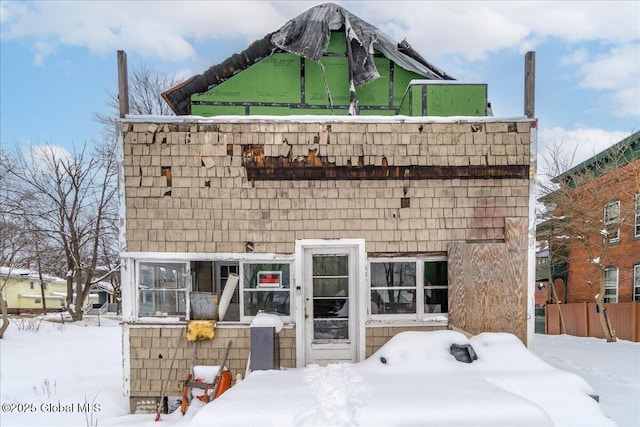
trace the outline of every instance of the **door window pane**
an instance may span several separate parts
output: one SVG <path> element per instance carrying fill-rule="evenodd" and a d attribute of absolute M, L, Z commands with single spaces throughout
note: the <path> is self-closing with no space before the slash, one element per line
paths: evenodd
<path fill-rule="evenodd" d="M 313 316 L 314 334 L 314 340 L 341 340 L 349 338 L 349 296 L 348 255 L 321 255 L 317 254 L 312 257 Z"/>
<path fill-rule="evenodd" d="M 313 255 L 313 276 L 348 276 L 348 256 L 324 255 Z"/>
<path fill-rule="evenodd" d="M 314 319 L 314 340 L 345 340 L 349 339 L 348 319 Z"/>

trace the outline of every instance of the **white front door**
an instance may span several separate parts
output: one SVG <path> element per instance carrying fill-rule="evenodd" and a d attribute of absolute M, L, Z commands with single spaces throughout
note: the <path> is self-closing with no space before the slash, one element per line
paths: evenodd
<path fill-rule="evenodd" d="M 358 268 L 357 247 L 329 247 L 305 248 L 303 252 L 302 291 L 304 358 L 305 364 L 315 363 L 323 365 L 330 363 L 356 361 L 358 346 L 358 303 L 357 274 Z"/>

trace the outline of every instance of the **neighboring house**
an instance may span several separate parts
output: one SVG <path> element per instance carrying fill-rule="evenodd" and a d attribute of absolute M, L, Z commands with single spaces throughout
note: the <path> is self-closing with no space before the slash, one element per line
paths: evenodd
<path fill-rule="evenodd" d="M 43 308 L 40 277 L 37 271 L 24 269 L 13 269 L 6 267 L 0 267 L 0 285 L 9 310 L 14 312 L 38 310 Z M 66 280 L 56 277 L 47 275 L 43 275 L 42 288 L 43 286 L 46 305 L 48 310 L 59 310 L 65 308 L 66 292 Z"/>
<path fill-rule="evenodd" d="M 250 351 L 251 322 L 260 311 L 279 314 L 285 325 L 279 335 L 280 365 L 286 367 L 364 360 L 395 334 L 407 330 L 430 330 L 456 327 L 470 332 L 507 331 L 526 342 L 533 332 L 534 238 L 532 165 L 535 161 L 536 119 L 528 118 L 503 119 L 485 116 L 486 85 L 459 84 L 421 58 L 406 42 L 398 44 L 339 6 L 330 4 L 314 7 L 242 52 L 163 94 L 179 117 L 127 117 L 118 122 L 122 146 L 121 201 L 122 294 L 125 389 L 134 412 L 162 396 L 163 381 L 183 379 L 191 364 L 216 364 L 228 339 L 233 343 L 227 364 L 234 373 L 245 372 Z M 194 302 L 203 294 L 221 295 L 230 276 L 240 276 L 226 316 L 216 324 L 215 339 L 198 343 L 197 349 L 185 340 L 184 329 L 196 310 Z"/>
<path fill-rule="evenodd" d="M 108 303 L 115 303 L 114 292 L 113 286 L 110 282 L 106 281 L 102 281 L 91 285 L 90 291 L 92 295 L 93 293 L 97 298 L 96 304 L 101 305 Z"/>
<path fill-rule="evenodd" d="M 42 301 L 42 293 L 40 285 L 40 278 L 38 272 L 34 270 L 0 267 L 0 285 L 9 310 L 12 312 L 17 312 L 34 311 L 43 308 Z M 47 275 L 43 275 L 42 287 L 44 288 L 47 310 L 60 310 L 66 308 L 67 284 L 66 280 L 58 277 Z M 87 298 L 87 304 L 97 304 L 99 300 L 98 294 L 92 292 Z"/>
<path fill-rule="evenodd" d="M 594 156 L 555 178 L 555 182 L 570 183 L 572 203 L 576 203 L 581 212 L 571 215 L 563 215 L 566 209 L 553 195 L 544 197 L 543 202 L 558 204 L 553 213 L 563 219 L 544 222 L 538 229 L 538 239 L 543 240 L 555 235 L 550 241 L 551 255 L 548 262 L 555 265 L 553 280 L 563 280 L 555 283 L 556 292 L 561 295 L 560 303 L 594 302 L 595 292 L 589 285 L 589 281 L 594 282 L 598 274 L 594 263 L 604 263 L 606 292 L 604 303 L 615 303 L 640 301 L 640 132 L 636 132 L 608 149 Z M 569 239 L 569 233 L 565 233 L 567 229 L 584 230 L 586 234 L 578 239 Z M 596 250 L 591 254 L 584 244 L 584 240 L 598 242 Z M 578 178 L 586 174 L 594 174 L 595 178 L 585 183 L 580 183 Z M 591 227 L 580 225 L 590 220 L 601 225 Z M 538 276 L 538 282 L 549 275 Z M 563 195 L 562 200 L 570 200 Z"/>

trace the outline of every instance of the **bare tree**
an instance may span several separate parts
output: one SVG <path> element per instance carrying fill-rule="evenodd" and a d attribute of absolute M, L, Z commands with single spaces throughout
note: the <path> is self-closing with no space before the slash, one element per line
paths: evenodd
<path fill-rule="evenodd" d="M 138 68 L 134 69 L 129 75 L 129 102 L 130 114 L 135 115 L 155 115 L 170 116 L 175 114 L 161 97 L 161 93 L 177 85 L 180 81 L 175 77 L 171 77 L 156 71 L 151 70 L 147 65 L 141 64 Z M 110 110 L 107 113 L 97 112 L 93 114 L 96 121 L 104 125 L 107 135 L 113 135 L 116 128 L 115 124 L 119 114 L 119 104 L 117 92 L 108 94 L 107 106 Z"/>
<path fill-rule="evenodd" d="M 56 247 L 63 255 L 67 288 L 67 309 L 73 320 L 81 320 L 83 316 L 83 305 L 95 280 L 96 265 L 102 263 L 100 247 L 108 217 L 116 214 L 113 201 L 116 197 L 116 161 L 112 150 L 90 154 L 84 150 L 70 154 L 56 147 L 44 146 L 25 153 L 17 151 L 11 162 L 13 166 L 0 172 L 8 174 L 17 184 L 9 196 L 14 206 L 21 206 L 13 214 L 32 224 L 40 241 Z"/>
<path fill-rule="evenodd" d="M 146 64 L 142 64 L 129 73 L 129 106 L 131 115 L 155 115 L 170 116 L 175 114 L 161 97 L 161 93 L 178 84 L 181 80 L 151 69 Z M 104 231 L 100 244 L 103 261 L 103 270 L 112 272 L 104 278 L 109 280 L 113 291 L 113 295 L 120 311 L 120 286 L 121 282 L 119 274 L 120 260 L 118 241 L 118 216 L 114 214 L 107 217 L 104 227 Z M 105 141 L 116 141 L 116 121 L 119 116 L 119 102 L 117 92 L 108 93 L 108 113 L 98 112 L 93 113 L 94 120 L 104 126 Z M 97 148 L 106 155 L 115 149 L 107 142 Z M 117 198 L 112 202 L 110 209 L 117 213 Z"/>
<path fill-rule="evenodd" d="M 601 155 L 595 156 L 594 161 L 579 167 L 569 168 L 573 161 L 573 155 L 562 155 L 561 143 L 549 143 L 546 155 L 541 157 L 541 165 L 542 179 L 538 181 L 540 198 L 544 205 L 538 213 L 539 228 L 546 231 L 545 237 L 550 249 L 550 256 L 555 258 L 552 262 L 584 263 L 588 264 L 585 268 L 592 273 L 592 280 L 587 279 L 593 291 L 600 321 L 607 341 L 611 342 L 617 339 L 609 321 L 604 303 L 606 294 L 606 270 L 609 262 L 610 247 L 618 241 L 618 236 L 634 225 L 631 220 L 635 213 L 634 203 L 612 205 L 612 187 L 621 192 L 616 193 L 620 200 L 634 200 L 635 195 L 640 191 L 640 160 L 633 161 L 632 150 L 628 143 L 619 143 Z M 608 212 L 604 207 L 609 205 L 613 207 Z M 586 256 L 575 256 L 571 254 L 586 254 Z"/>
<path fill-rule="evenodd" d="M 6 214 L 3 208 L 0 218 L 0 234 L 2 237 L 0 240 L 0 265 L 5 268 L 4 274 L 0 279 L 0 310 L 2 314 L 2 323 L 0 327 L 0 337 L 1 339 L 9 325 L 8 308 L 4 296 L 5 289 L 14 269 L 18 265 L 23 249 L 29 245 L 29 235 L 24 233 L 24 229 L 21 224 Z M 0 202 L 0 205 L 5 206 L 4 204 Z"/>

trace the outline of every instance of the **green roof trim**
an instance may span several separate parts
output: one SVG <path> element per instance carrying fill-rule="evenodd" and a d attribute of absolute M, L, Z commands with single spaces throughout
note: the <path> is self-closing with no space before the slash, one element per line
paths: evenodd
<path fill-rule="evenodd" d="M 640 131 L 638 131 L 603 151 L 577 165 L 552 179 L 553 182 L 563 181 L 569 183 L 573 183 L 573 177 L 583 172 L 596 170 L 613 161 L 617 162 L 609 166 L 618 168 L 628 164 L 640 158 Z M 603 175 L 604 171 L 595 175 L 597 176 Z"/>

